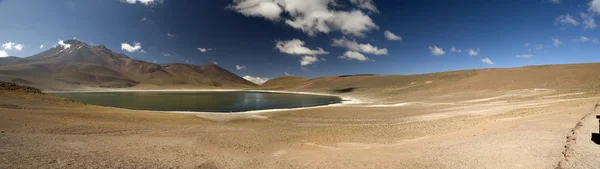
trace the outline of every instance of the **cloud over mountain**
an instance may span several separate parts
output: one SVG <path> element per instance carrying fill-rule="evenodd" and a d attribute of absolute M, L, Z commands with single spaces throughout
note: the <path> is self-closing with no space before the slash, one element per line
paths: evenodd
<path fill-rule="evenodd" d="M 443 49 L 436 46 L 429 46 L 430 53 L 435 56 L 440 56 L 445 54 L 446 53 Z"/>
<path fill-rule="evenodd" d="M 0 58 L 7 57 L 8 57 L 8 53 L 4 51 L 0 50 Z"/>
<path fill-rule="evenodd" d="M 358 52 L 352 51 L 347 51 L 341 56 L 339 57 L 341 58 L 351 60 L 365 61 L 369 60 L 369 58 Z"/>
<path fill-rule="evenodd" d="M 308 48 L 304 46 L 305 42 L 298 39 L 291 39 L 293 40 L 276 41 L 276 43 L 275 48 L 276 48 L 282 53 L 284 53 L 294 55 L 303 55 L 300 60 L 301 66 L 304 66 L 312 64 L 318 61 L 318 59 L 315 55 L 327 54 L 330 53 L 321 48 L 313 49 Z"/>
<path fill-rule="evenodd" d="M 481 59 L 482 62 L 490 65 L 494 65 L 494 61 L 493 63 L 489 58 L 485 58 Z"/>
<path fill-rule="evenodd" d="M 236 70 L 241 70 L 246 69 L 246 66 L 241 65 L 243 66 L 237 65 L 236 66 Z"/>
<path fill-rule="evenodd" d="M 63 42 L 65 41 L 62 40 L 59 40 L 58 43 L 58 45 L 64 49 L 67 49 L 71 47 L 71 44 L 67 44 Z"/>
<path fill-rule="evenodd" d="M 293 40 L 276 41 L 276 46 L 275 46 L 280 52 L 288 54 L 299 55 L 311 55 L 328 54 L 328 52 L 321 48 L 314 49 L 310 49 L 304 46 L 305 42 L 298 39 L 291 39 Z"/>
<path fill-rule="evenodd" d="M 468 51 L 468 55 L 471 56 L 477 56 L 479 54 L 480 50 L 479 47 L 477 50 L 469 49 Z"/>
<path fill-rule="evenodd" d="M 19 44 L 12 42 L 9 42 L 2 44 L 2 47 L 4 51 L 11 50 L 15 50 L 20 51 L 22 50 L 24 46 L 23 44 Z"/>
<path fill-rule="evenodd" d="M 335 8 L 339 4 L 334 0 L 234 0 L 229 8 L 246 16 L 255 17 L 262 17 L 269 20 L 277 22 L 282 21 L 289 26 L 302 31 L 311 36 L 315 36 L 320 33 L 326 34 L 337 31 L 341 32 L 342 34 L 360 37 L 364 37 L 366 32 L 379 28 L 368 15 L 364 13 L 361 9 L 377 13 L 378 11 L 372 0 L 351 0 L 352 8 Z"/>
<path fill-rule="evenodd" d="M 256 84 L 260 84 L 259 85 L 264 83 L 268 81 L 270 79 L 268 78 L 259 77 L 255 77 L 248 75 L 247 75 L 243 77 L 245 79 Z"/>
<path fill-rule="evenodd" d="M 403 39 L 399 36 L 398 36 L 392 32 L 388 30 L 386 30 L 385 32 L 384 30 L 384 35 L 387 40 L 397 40 L 399 41 Z"/>
<path fill-rule="evenodd" d="M 348 50 L 365 53 L 377 55 L 387 55 L 389 51 L 385 48 L 380 49 L 376 46 L 374 46 L 370 44 L 361 44 L 357 42 L 352 40 L 348 40 L 347 38 L 343 37 L 338 39 L 333 39 L 332 46 L 340 47 L 344 47 L 348 49 Z"/>
<path fill-rule="evenodd" d="M 128 52 L 133 53 L 140 51 L 142 48 L 142 47 L 141 43 L 137 42 L 134 42 L 133 45 L 130 45 L 130 44 L 123 42 L 125 43 L 121 43 L 121 49 Z"/>

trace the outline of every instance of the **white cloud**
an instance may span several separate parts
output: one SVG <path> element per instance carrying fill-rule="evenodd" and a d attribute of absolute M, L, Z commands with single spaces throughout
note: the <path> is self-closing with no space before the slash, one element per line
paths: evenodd
<path fill-rule="evenodd" d="M 574 41 L 582 43 L 591 42 L 595 43 L 599 43 L 599 40 L 596 38 L 589 38 L 585 36 L 580 36 L 580 37 L 574 40 Z"/>
<path fill-rule="evenodd" d="M 213 50 L 212 48 L 197 48 L 197 50 L 199 50 L 201 52 L 207 52 Z"/>
<path fill-rule="evenodd" d="M 480 60 L 482 61 L 482 62 L 487 64 L 494 65 L 494 63 L 488 58 L 484 58 Z"/>
<path fill-rule="evenodd" d="M 526 47 L 529 46 L 530 46 L 532 47 L 527 50 L 530 52 L 532 52 L 534 50 L 540 50 L 544 49 L 544 46 L 541 44 L 533 45 L 529 43 L 526 43 Z"/>
<path fill-rule="evenodd" d="M 591 14 L 582 13 L 580 14 L 583 21 L 584 28 L 587 29 L 595 29 L 597 26 L 595 22 L 595 20 Z"/>
<path fill-rule="evenodd" d="M 402 38 L 401 37 L 396 35 L 392 32 L 388 30 L 387 29 L 384 33 L 385 38 L 388 40 L 402 40 Z"/>
<path fill-rule="evenodd" d="M 516 55 L 516 58 L 529 58 L 534 56 L 530 54 L 524 54 L 522 55 Z"/>
<path fill-rule="evenodd" d="M 590 0 L 589 7 L 589 11 L 596 12 L 598 14 L 600 14 L 600 0 L 592 0 L 591 2 Z"/>
<path fill-rule="evenodd" d="M 246 66 L 241 65 L 243 66 L 237 65 L 236 66 L 236 70 L 241 70 L 246 69 Z"/>
<path fill-rule="evenodd" d="M 0 58 L 7 57 L 8 57 L 8 53 L 4 51 L 0 50 Z"/>
<path fill-rule="evenodd" d="M 529 43 L 525 43 L 524 46 L 527 47 L 531 44 Z"/>
<path fill-rule="evenodd" d="M 368 58 L 362 54 L 358 52 L 352 51 L 347 51 L 343 54 L 345 55 L 340 56 L 340 58 L 351 60 L 353 60 L 366 61 L 370 59 Z"/>
<path fill-rule="evenodd" d="M 121 49 L 131 53 L 134 53 L 142 49 L 142 47 L 141 43 L 138 42 L 134 42 L 133 45 L 131 45 L 127 43 L 121 43 Z"/>
<path fill-rule="evenodd" d="M 41 49 L 44 48 L 44 44 L 41 44 L 39 48 Z"/>
<path fill-rule="evenodd" d="M 366 32 L 379 28 L 367 14 L 363 13 L 360 9 L 367 9 L 372 11 L 376 9 L 371 0 L 356 0 L 355 4 L 359 9 L 349 8 L 339 8 L 340 5 L 334 0 L 235 0 L 229 7 L 237 12 L 249 17 L 263 17 L 269 20 L 275 21 L 284 20 L 285 24 L 302 31 L 311 36 L 315 36 L 319 33 L 327 33 L 338 31 L 346 35 L 364 37 Z"/>
<path fill-rule="evenodd" d="M 538 50 L 540 50 L 544 48 L 545 47 L 541 44 L 537 44 L 539 45 L 536 45 L 535 49 Z"/>
<path fill-rule="evenodd" d="M 477 56 L 479 54 L 480 50 L 478 47 L 477 51 L 473 50 L 474 49 L 469 49 L 468 51 L 468 55 L 471 56 Z"/>
<path fill-rule="evenodd" d="M 338 30 L 343 33 L 341 34 L 354 36 L 359 37 L 367 37 L 364 33 L 369 31 L 373 29 L 379 29 L 379 27 L 374 23 L 370 17 L 366 15 L 361 11 L 355 10 L 356 11 L 344 12 L 346 11 L 337 12 L 333 13 L 334 17 L 330 21 L 332 26 L 328 29 L 323 29 L 316 27 L 318 31 L 319 30 L 326 33 L 331 29 Z M 302 26 L 302 30 L 310 35 L 311 35 L 310 31 L 314 33 L 315 27 L 310 27 Z M 298 22 L 286 22 L 294 27 L 297 27 Z M 304 20 L 299 23 L 304 24 L 307 22 Z"/>
<path fill-rule="evenodd" d="M 591 41 L 592 40 L 587 37 L 583 36 L 582 36 L 577 39 L 575 40 L 578 42 L 582 42 L 582 43 Z"/>
<path fill-rule="evenodd" d="M 148 18 L 144 17 L 145 18 L 140 19 L 140 22 L 145 22 L 154 23 L 154 21 Z"/>
<path fill-rule="evenodd" d="M 24 45 L 22 44 L 17 44 L 14 46 L 15 50 L 20 51 L 23 49 Z"/>
<path fill-rule="evenodd" d="M 218 65 L 218 62 L 214 61 L 213 64 Z"/>
<path fill-rule="evenodd" d="M 169 37 L 175 37 L 175 34 L 167 33 L 166 35 Z"/>
<path fill-rule="evenodd" d="M 167 53 L 160 53 L 164 56 L 167 57 L 171 56 L 171 54 Z"/>
<path fill-rule="evenodd" d="M 548 2 L 555 4 L 560 4 L 561 2 L 561 0 L 548 0 Z"/>
<path fill-rule="evenodd" d="M 129 3 L 130 4 L 134 4 L 138 3 L 138 2 L 147 6 L 153 7 L 154 6 L 160 3 L 162 3 L 163 0 L 121 0 L 121 2 Z"/>
<path fill-rule="evenodd" d="M 280 15 L 283 11 L 281 7 L 277 3 L 270 0 L 239 0 L 234 2 L 235 5 L 229 6 L 238 12 L 246 16 L 259 17 L 264 17 L 267 19 L 272 20 L 276 20 L 280 19 Z"/>
<path fill-rule="evenodd" d="M 21 51 L 22 50 L 24 46 L 23 44 L 19 44 L 12 42 L 9 42 L 2 44 L 3 50 L 14 50 L 12 49 L 19 51 Z"/>
<path fill-rule="evenodd" d="M 373 0 L 350 0 L 351 3 L 359 7 L 359 8 L 368 10 L 372 12 L 379 13 L 378 9 L 377 8 L 374 4 Z"/>
<path fill-rule="evenodd" d="M 65 41 L 62 40 L 59 40 L 58 43 L 58 45 L 62 47 L 63 49 L 67 49 L 71 47 L 71 44 L 67 44 L 63 42 Z"/>
<path fill-rule="evenodd" d="M 330 52 L 325 51 L 321 48 L 317 48 L 316 50 L 305 47 L 305 42 L 302 41 L 298 39 L 292 39 L 294 40 L 280 41 L 276 41 L 276 45 L 275 48 L 279 49 L 280 52 L 289 54 L 298 55 L 312 55 L 327 54 Z"/>
<path fill-rule="evenodd" d="M 293 75 L 287 72 L 284 72 L 284 75 L 287 76 L 291 76 Z"/>
<path fill-rule="evenodd" d="M 376 46 L 372 46 L 371 44 L 359 44 L 358 42 L 346 39 L 347 38 L 343 37 L 339 39 L 333 39 L 333 41 L 332 45 L 335 46 L 340 47 L 344 47 L 352 51 L 360 52 L 377 55 L 387 55 L 389 51 L 385 48 L 380 49 Z"/>
<path fill-rule="evenodd" d="M 461 49 L 457 49 L 457 48 L 453 46 L 450 50 L 450 52 L 462 53 L 461 52 L 463 51 Z"/>
<path fill-rule="evenodd" d="M 436 46 L 429 46 L 429 49 L 432 55 L 436 56 L 440 56 L 445 54 L 445 51 L 443 49 Z"/>
<path fill-rule="evenodd" d="M 567 25 L 578 26 L 580 24 L 577 20 L 568 14 L 563 14 L 556 18 L 555 25 L 560 25 L 558 24 L 565 26 L 563 25 Z"/>
<path fill-rule="evenodd" d="M 259 85 L 264 83 L 268 81 L 270 79 L 268 78 L 255 77 L 247 75 L 243 77 L 245 79 L 256 84 L 260 84 Z"/>
<path fill-rule="evenodd" d="M 318 60 L 319 59 L 315 56 L 303 56 L 301 60 L 300 61 L 301 66 L 306 66 L 317 62 Z"/>
<path fill-rule="evenodd" d="M 553 43 L 555 47 L 557 47 L 563 44 L 560 40 L 556 38 L 552 38 Z"/>

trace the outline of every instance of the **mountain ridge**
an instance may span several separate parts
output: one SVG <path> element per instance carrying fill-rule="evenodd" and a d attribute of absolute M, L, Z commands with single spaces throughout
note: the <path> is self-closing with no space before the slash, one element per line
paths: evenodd
<path fill-rule="evenodd" d="M 215 64 L 199 65 L 182 64 L 182 63 L 159 64 L 133 59 L 124 54 L 115 52 L 102 45 L 92 46 L 78 40 L 67 40 L 63 45 L 59 45 L 32 56 L 20 58 L 14 57 L 0 58 L 0 80 L 9 81 L 19 83 L 24 82 L 28 85 L 45 89 L 76 88 L 89 87 L 112 88 L 119 88 L 132 87 L 140 85 L 175 86 L 248 88 L 257 85 Z"/>
<path fill-rule="evenodd" d="M 275 78 L 258 87 L 264 89 L 326 93 L 371 99 L 387 100 L 420 99 L 443 98 L 448 95 L 462 94 L 466 95 L 475 93 L 484 96 L 491 96 L 498 92 L 521 90 L 537 90 L 541 91 L 548 90 L 585 91 L 593 93 L 600 92 L 600 63 L 580 63 L 576 64 L 541 65 L 510 68 L 499 68 L 464 70 L 441 72 L 425 74 L 403 75 L 354 75 L 328 76 L 310 79 L 293 77 Z"/>

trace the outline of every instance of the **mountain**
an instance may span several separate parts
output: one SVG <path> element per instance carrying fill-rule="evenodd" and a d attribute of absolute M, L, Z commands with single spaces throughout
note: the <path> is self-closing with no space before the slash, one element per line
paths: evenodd
<path fill-rule="evenodd" d="M 23 61 L 23 60 L 18 57 L 12 56 L 8 56 L 10 57 L 3 57 L 5 58 L 0 57 L 0 66 L 8 65 L 17 64 Z"/>
<path fill-rule="evenodd" d="M 309 79 L 301 77 L 295 76 L 284 76 L 272 79 L 271 79 L 261 85 L 260 88 L 265 89 L 284 89 L 293 87 L 299 84 L 301 84 L 307 81 L 309 81 Z"/>
<path fill-rule="evenodd" d="M 22 58 L 14 57 L 0 58 L 0 80 L 11 81 L 16 83 L 25 84 L 45 89 L 61 89 L 90 87 L 113 88 L 121 88 L 137 86 L 158 86 L 162 87 L 169 86 L 202 87 L 232 87 L 241 88 L 252 87 L 256 85 L 214 64 L 201 66 L 185 64 L 156 64 L 133 59 L 123 54 L 114 52 L 103 45 L 94 46 L 75 40 L 68 40 L 64 45 L 60 45 L 35 55 Z"/>
<path fill-rule="evenodd" d="M 572 64 L 531 66 L 512 68 L 502 68 L 454 71 L 412 75 L 351 75 L 322 77 L 313 79 L 305 79 L 297 77 L 285 77 L 275 78 L 263 84 L 259 88 L 298 91 L 304 91 L 359 96 L 373 98 L 394 100 L 420 97 L 427 98 L 433 98 L 432 96 L 442 99 L 447 95 L 456 95 L 462 93 L 466 95 L 478 94 L 483 95 L 500 92 L 520 90 L 547 89 L 586 91 L 598 92 L 600 88 L 600 63 L 583 63 L 581 64 Z"/>

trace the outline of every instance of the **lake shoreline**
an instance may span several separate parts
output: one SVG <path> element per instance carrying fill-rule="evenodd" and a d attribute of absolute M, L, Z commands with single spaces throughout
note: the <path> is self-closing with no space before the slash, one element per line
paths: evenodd
<path fill-rule="evenodd" d="M 565 136 L 584 113 L 588 114 L 600 96 L 586 94 L 572 95 L 551 91 L 518 90 L 496 93 L 492 96 L 463 98 L 453 95 L 437 102 L 430 99 L 411 100 L 400 103 L 377 104 L 373 102 L 365 103 L 371 106 L 349 104 L 345 105 L 316 107 L 290 110 L 273 110 L 262 112 L 232 114 L 220 113 L 177 113 L 123 109 L 82 104 L 43 94 L 23 94 L 15 92 L 0 92 L 4 99 L 0 100 L 0 129 L 6 132 L 0 135 L 0 143 L 5 145 L 7 154 L 15 154 L 0 160 L 0 168 L 68 168 L 67 164 L 74 168 L 137 168 L 154 168 L 158 166 L 192 168 L 198 166 L 210 165 L 220 168 L 349 168 L 359 166 L 363 168 L 394 168 L 401 165 L 410 168 L 454 168 L 447 165 L 469 168 L 488 166 L 492 168 L 553 168 L 561 160 Z M 514 161 L 520 159 L 530 159 L 521 163 L 501 162 L 491 164 L 484 161 Z M 515 96 L 523 98 L 515 101 Z M 30 157 L 40 157 L 32 161 Z M 496 146 L 489 146 L 491 141 Z"/>
<path fill-rule="evenodd" d="M 294 94 L 324 96 L 337 97 L 342 100 L 338 103 L 324 105 L 304 107 L 292 108 L 271 109 L 246 111 L 226 113 L 220 112 L 212 112 L 190 111 L 167 111 L 141 110 L 146 111 L 161 113 L 172 113 L 191 114 L 214 115 L 233 115 L 254 114 L 258 114 L 276 112 L 280 112 L 318 108 L 341 106 L 363 106 L 367 107 L 372 106 L 386 106 L 382 104 L 374 104 L 371 102 L 365 102 L 361 100 L 354 97 L 323 93 L 311 92 L 286 91 L 270 90 L 263 90 L 231 89 L 107 89 L 95 88 L 92 90 L 67 90 L 63 91 L 49 90 L 45 90 L 41 92 L 48 93 L 89 93 L 112 92 L 258 92 L 271 93 Z M 395 105 L 401 105 L 406 103 L 398 103 Z M 120 108 L 120 109 L 133 110 L 133 109 Z"/>

